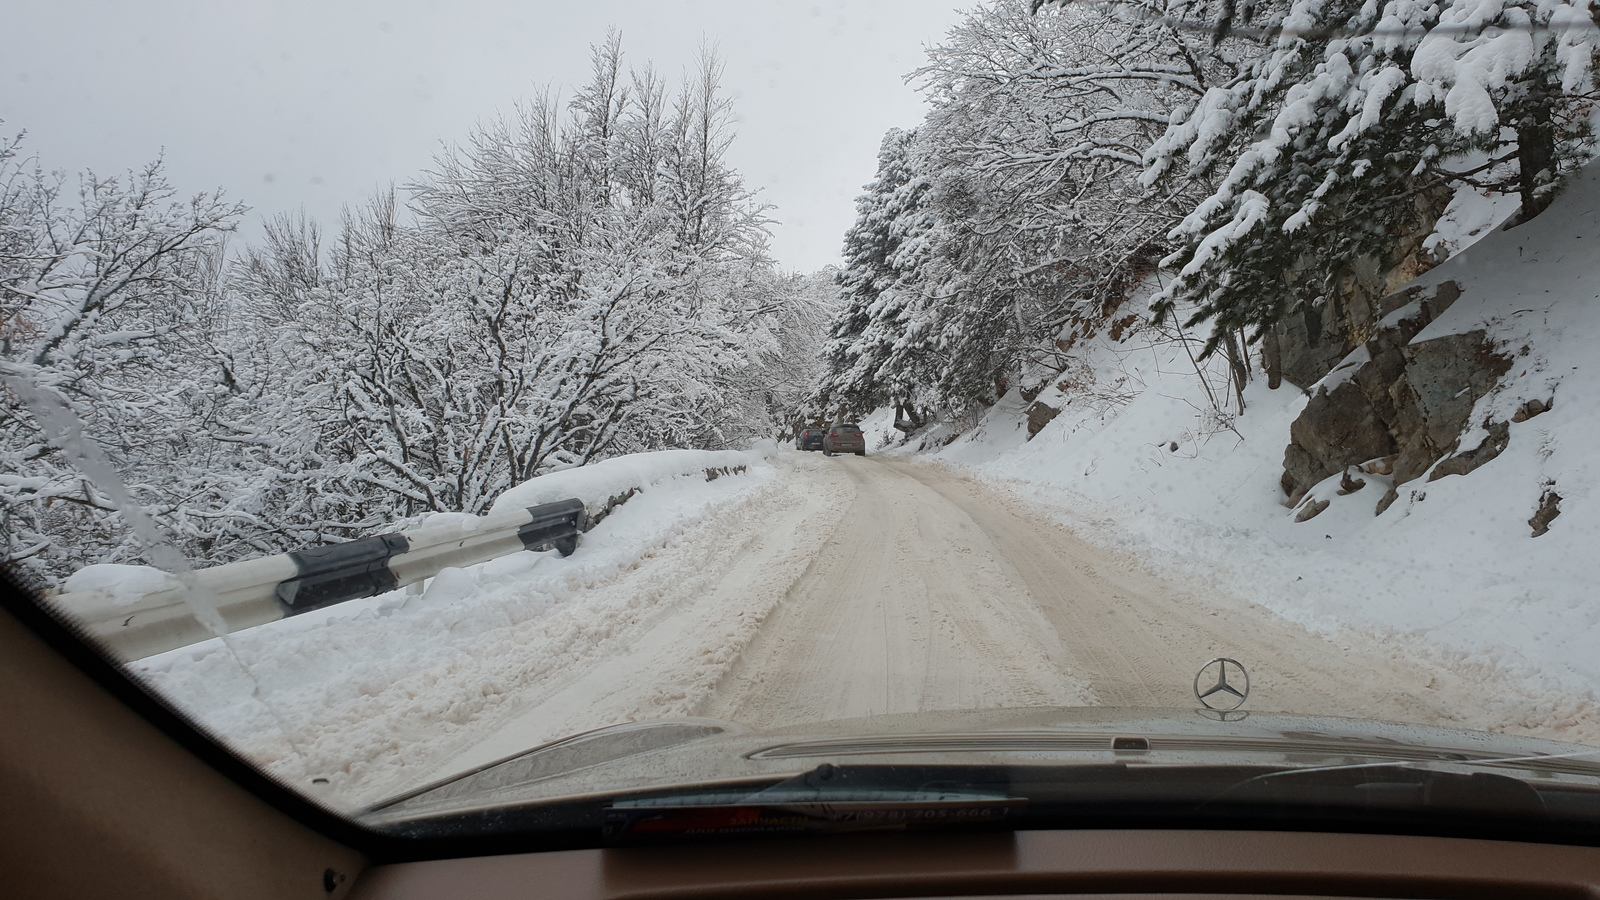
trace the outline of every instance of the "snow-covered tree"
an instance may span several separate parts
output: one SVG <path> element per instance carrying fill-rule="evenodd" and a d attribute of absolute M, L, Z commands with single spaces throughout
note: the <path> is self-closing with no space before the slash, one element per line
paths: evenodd
<path fill-rule="evenodd" d="M 805 318 L 805 304 L 767 258 L 764 212 L 726 163 L 731 110 L 719 90 L 720 65 L 706 57 L 673 103 L 652 72 L 626 72 L 616 35 L 594 49 L 591 79 L 565 105 L 546 94 L 520 106 L 510 118 L 487 123 L 438 159 L 433 172 L 409 187 L 411 224 L 389 194 L 348 218 L 323 270 L 307 275 L 295 262 L 314 252 L 315 232 L 282 222 L 240 272 L 240 286 L 282 308 L 281 295 L 298 298 L 299 319 L 276 329 L 279 351 L 295 357 L 291 371 L 316 373 L 301 393 L 317 409 L 318 515 L 325 521 L 350 521 L 363 510 L 389 507 L 399 516 L 431 511 L 482 511 L 504 488 L 558 466 L 576 465 L 615 454 L 665 446 L 719 446 L 772 432 L 778 393 L 762 387 L 776 323 Z"/>
<path fill-rule="evenodd" d="M 836 275 L 842 304 L 830 329 L 830 338 L 822 351 L 828 370 L 807 407 L 807 416 L 821 421 L 841 415 L 857 415 L 888 404 L 915 418 L 917 404 L 926 400 L 929 392 L 918 389 L 937 375 L 929 357 L 935 352 L 931 335 L 912 318 L 915 310 L 927 308 L 918 302 L 921 294 L 933 281 L 930 234 L 935 222 L 927 201 L 931 182 L 918 168 L 916 131 L 892 129 L 882 142 L 876 176 L 856 202 L 858 219 L 844 237 L 845 266 Z"/>
<path fill-rule="evenodd" d="M 1029 364 L 1053 356 L 1062 330 L 1093 331 L 1115 312 L 1168 248 L 1165 235 L 1199 196 L 1191 184 L 1154 199 L 1140 197 L 1145 152 L 1166 130 L 1174 107 L 1192 102 L 1239 70 L 1237 40 L 1217 41 L 1173 25 L 1170 4 L 1066 9 L 1037 15 L 1026 0 L 994 0 L 973 10 L 929 55 L 928 64 L 915 73 L 933 108 L 916 131 L 891 134 L 846 245 L 842 287 L 847 301 L 829 347 L 830 373 L 817 398 L 858 410 L 884 404 L 954 408 L 996 400 Z"/>
<path fill-rule="evenodd" d="M 1525 218 L 1543 209 L 1555 184 L 1591 154 L 1590 118 L 1596 96 L 1595 61 L 1598 33 L 1587 6 L 1551 0 L 1461 0 L 1432 4 L 1395 0 L 1382 4 L 1352 0 L 1297 0 L 1271 21 L 1272 52 L 1248 64 L 1232 82 L 1211 89 L 1150 149 L 1144 183 L 1159 190 L 1190 177 L 1216 177 L 1216 186 L 1170 235 L 1182 246 L 1164 262 L 1179 272 L 1155 303 L 1158 313 L 1181 299 L 1198 304 L 1199 317 L 1216 319 L 1218 336 L 1243 327 L 1263 328 L 1297 309 L 1315 308 L 1349 293 L 1362 270 L 1387 272 L 1419 243 L 1455 189 L 1466 184 L 1522 194 Z"/>
<path fill-rule="evenodd" d="M 223 238 L 245 210 L 213 193 L 180 200 L 157 162 L 122 176 L 104 178 L 87 172 L 71 192 L 66 178 L 19 154 L 18 140 L 0 147 L 0 367 L 7 399 L 0 411 L 0 508 L 5 560 L 38 577 L 70 560 L 132 558 L 157 537 L 127 530 L 128 502 L 138 503 L 175 537 L 203 542 L 214 539 L 210 525 L 187 515 L 204 487 L 195 476 L 195 456 L 207 450 L 204 431 L 193 428 L 212 392 L 226 392 L 226 370 L 211 341 L 221 321 L 217 280 Z M 84 458 L 104 460 L 122 473 L 124 485 L 96 484 L 81 471 Z"/>
<path fill-rule="evenodd" d="M 525 106 L 514 120 L 484 127 L 411 191 L 417 226 L 400 225 L 386 199 L 347 222 L 302 339 L 317 348 L 313 366 L 329 413 L 320 441 L 338 464 L 347 493 L 387 497 L 401 515 L 440 510 L 480 512 L 505 488 L 556 466 L 575 465 L 621 452 L 703 440 L 705 409 L 716 407 L 714 381 L 743 362 L 728 310 L 707 301 L 690 279 L 704 277 L 656 206 L 636 205 L 626 185 L 623 116 L 627 102 L 609 45 L 598 50 L 597 80 L 581 92 L 565 125 L 548 98 Z"/>
<path fill-rule="evenodd" d="M 929 54 L 931 62 L 919 72 L 935 106 L 923 130 L 934 169 L 936 208 L 946 225 L 943 252 L 957 274 L 939 293 L 948 298 L 939 337 L 955 366 L 943 393 L 954 396 L 986 390 L 999 372 L 1009 382 L 1029 363 L 1055 356 L 1054 342 L 1062 332 L 1093 331 L 1114 313 L 1165 250 L 1164 235 L 1185 211 L 1187 186 L 1166 196 L 1142 197 L 1137 183 L 1146 150 L 1165 130 L 1173 108 L 1195 101 L 1212 84 L 1233 77 L 1242 46 L 1175 26 L 1172 3 L 1145 3 L 1096 8 L 1076 6 L 1038 15 L 1024 2 L 997 2 L 978 9 Z M 1184 4 L 1191 15 L 1202 7 Z"/>
<path fill-rule="evenodd" d="M 7 557 L 47 582 L 84 563 L 147 559 L 153 542 L 169 541 L 203 564 L 357 536 L 430 511 L 482 512 L 506 487 L 544 472 L 628 452 L 674 446 L 724 446 L 783 432 L 816 372 L 817 346 L 832 308 L 813 280 L 781 274 L 769 257 L 766 211 L 727 162 L 733 112 L 720 87 L 721 65 L 708 54 L 674 93 L 651 70 L 629 71 L 615 35 L 594 49 L 591 78 L 565 103 L 546 93 L 478 129 L 403 192 L 383 191 L 328 233 L 300 215 L 268 220 L 263 240 L 226 263 L 221 237 L 244 210 L 210 194 L 179 203 L 156 165 L 122 180 L 86 177 L 76 203 L 62 197 L 64 180 L 19 161 L 14 143 L 0 149 L 0 371 L 12 392 L 1 415 L 0 483 Z M 127 486 L 111 493 L 30 412 L 38 396 L 58 405 Z M 134 535 L 118 524 L 130 502 L 157 525 Z"/>
<path fill-rule="evenodd" d="M 717 438 L 703 446 L 721 446 L 753 438 L 785 438 L 792 435 L 796 421 L 805 416 L 804 406 L 825 370 L 821 352 L 838 305 L 835 267 L 808 274 L 758 274 L 740 295 L 759 303 L 741 311 L 742 324 L 738 329 L 742 362 L 717 380 L 722 415 L 706 414 Z"/>

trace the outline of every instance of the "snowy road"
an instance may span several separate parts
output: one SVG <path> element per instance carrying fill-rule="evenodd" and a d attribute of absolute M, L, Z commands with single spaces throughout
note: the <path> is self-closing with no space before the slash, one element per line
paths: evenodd
<path fill-rule="evenodd" d="M 870 458 L 813 459 L 805 474 L 822 481 L 844 481 L 853 496 L 849 502 L 829 510 L 812 526 L 828 534 L 815 559 L 709 700 L 704 714 L 760 727 L 919 710 L 1084 704 L 1094 697 L 1041 604 L 1031 594 L 1010 558 L 1009 539 L 969 514 L 947 494 L 951 481 L 939 469 Z"/>
<path fill-rule="evenodd" d="M 630 577 L 661 590 L 658 565 L 683 573 L 618 643 L 626 648 L 600 661 L 576 659 L 571 670 L 530 690 L 488 739 L 461 749 L 432 771 L 437 777 L 497 759 L 562 735 L 621 721 L 671 715 L 706 715 L 759 728 L 883 713 L 1013 706 L 1084 705 L 1190 708 L 1193 674 L 1210 657 L 1224 654 L 1246 662 L 1254 680 L 1250 708 L 1561 735 L 1561 725 L 1589 730 L 1592 722 L 1518 720 L 1515 690 L 1487 706 L 1479 690 L 1485 672 L 1441 665 L 1412 642 L 1345 631 L 1335 638 L 1314 634 L 1266 609 L 1203 588 L 1164 582 L 1130 558 L 1085 543 L 1008 492 L 936 465 L 889 457 L 859 458 L 793 454 L 782 459 L 780 476 L 736 509 L 706 520 L 675 545 L 604 588 L 606 593 L 631 591 Z"/>
<path fill-rule="evenodd" d="M 876 713 L 1001 706 L 1098 704 L 1112 706 L 1186 708 L 1194 705 L 1191 680 L 1202 663 L 1220 654 L 1246 661 L 1256 680 L 1251 708 L 1343 715 L 1384 715 L 1414 722 L 1446 719 L 1445 710 L 1425 699 L 1434 674 L 1401 659 L 1336 644 L 1259 607 L 1197 594 L 1147 575 L 1129 560 L 1090 546 L 990 487 L 942 468 L 911 462 L 843 459 L 817 478 L 849 478 L 856 493 L 813 564 L 727 677 L 703 713 L 761 727 Z"/>

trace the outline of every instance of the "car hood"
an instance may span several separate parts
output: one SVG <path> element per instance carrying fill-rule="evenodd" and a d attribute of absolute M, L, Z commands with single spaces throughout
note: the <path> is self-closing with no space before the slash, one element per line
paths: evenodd
<path fill-rule="evenodd" d="M 1132 766 L 1247 766 L 1297 770 L 1373 765 L 1417 765 L 1600 785 L 1600 749 L 1545 740 L 1377 721 L 1271 713 L 1099 708 L 1046 708 L 993 711 L 934 712 L 870 717 L 764 730 L 708 719 L 685 718 L 618 725 L 562 739 L 384 801 L 364 811 L 362 820 L 374 826 L 510 806 L 685 787 L 712 789 L 788 779 L 823 766 L 1057 766 L 1121 764 Z"/>

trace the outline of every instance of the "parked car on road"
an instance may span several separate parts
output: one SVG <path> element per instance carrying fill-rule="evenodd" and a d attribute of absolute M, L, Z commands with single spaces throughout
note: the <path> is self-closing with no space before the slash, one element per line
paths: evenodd
<path fill-rule="evenodd" d="M 820 427 L 802 429 L 796 439 L 796 448 L 803 451 L 824 450 L 824 439 L 827 429 Z"/>
<path fill-rule="evenodd" d="M 830 456 L 836 453 L 853 453 L 859 456 L 866 456 L 865 437 L 858 425 L 854 423 L 840 423 L 829 428 L 824 436 L 822 448 L 825 456 Z"/>

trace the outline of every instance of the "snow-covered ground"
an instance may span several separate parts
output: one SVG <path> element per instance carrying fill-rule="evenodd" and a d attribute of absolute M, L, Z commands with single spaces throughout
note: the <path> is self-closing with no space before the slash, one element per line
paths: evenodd
<path fill-rule="evenodd" d="M 873 456 L 839 459 L 768 449 L 703 458 L 691 450 L 643 455 L 547 476 L 510 490 L 500 505 L 523 506 L 577 494 L 592 504 L 644 487 L 593 530 L 573 557 L 527 553 L 437 575 L 425 588 L 349 603 L 141 661 L 136 667 L 198 719 L 277 775 L 345 807 L 371 801 L 580 730 L 638 718 L 709 714 L 760 726 L 828 716 L 970 706 L 1067 703 L 1183 705 L 1194 665 L 1218 651 L 1240 650 L 1259 663 L 1260 708 L 1385 718 L 1599 741 L 1600 609 L 1589 594 L 1600 573 L 1595 483 L 1600 476 L 1600 370 L 1589 358 L 1600 341 L 1600 296 L 1588 271 L 1599 232 L 1600 180 L 1592 174 L 1542 217 L 1512 232 L 1498 232 L 1426 276 L 1424 284 L 1455 278 L 1464 295 L 1418 339 L 1484 327 L 1518 363 L 1502 387 L 1482 400 L 1473 418 L 1503 420 L 1529 399 L 1555 400 L 1553 410 L 1512 426 L 1509 449 L 1469 475 L 1410 482 L 1381 517 L 1373 514 L 1384 479 L 1343 496 L 1328 481 L 1311 492 L 1330 507 L 1300 524 L 1277 488 L 1290 423 L 1306 403 L 1301 391 L 1252 383 L 1241 415 L 1226 392 L 1221 360 L 1196 366 L 1197 345 L 1141 333 L 1120 343 L 1101 338 L 1038 396 L 1063 411 L 1029 441 L 1024 400 L 1013 392 L 974 423 L 945 423 L 920 435 L 929 457 L 980 477 L 981 483 L 924 462 L 875 459 L 903 439 L 886 410 L 862 420 Z M 1527 520 L 1548 489 L 1564 498 L 1550 532 L 1533 538 Z M 699 465 L 748 468 L 707 482 Z"/>
<path fill-rule="evenodd" d="M 1404 640 L 1374 640 L 1356 629 L 1330 638 L 1210 584 L 1151 575 L 1130 553 L 1089 545 L 1002 490 L 942 465 L 900 458 L 835 458 L 792 452 L 774 458 L 774 477 L 757 492 L 689 528 L 632 572 L 597 587 L 592 602 L 610 603 L 655 582 L 657 570 L 676 574 L 626 636 L 567 659 L 561 669 L 519 685 L 512 711 L 461 724 L 456 735 L 420 734 L 407 754 L 429 764 L 392 766 L 391 782 L 346 782 L 344 796 L 382 797 L 382 791 L 469 771 L 560 737 L 621 722 L 695 715 L 762 729 L 909 712 L 1088 705 L 1186 710 L 1196 668 L 1219 653 L 1251 661 L 1253 708 L 1600 740 L 1600 707 L 1568 699 L 1530 722 L 1526 712 L 1546 699 L 1515 684 L 1483 696 L 1481 670 L 1439 665 Z"/>
<path fill-rule="evenodd" d="M 1543 215 L 1512 231 L 1498 231 L 1418 280 L 1423 287 L 1454 279 L 1465 293 L 1415 340 L 1484 328 L 1516 365 L 1501 386 L 1478 403 L 1472 422 L 1505 421 L 1528 400 L 1555 400 L 1552 411 L 1512 425 L 1505 453 L 1468 475 L 1407 482 L 1394 505 L 1376 517 L 1374 507 L 1388 486 L 1380 475 L 1361 490 L 1340 496 L 1336 477 L 1312 489 L 1330 507 L 1300 524 L 1277 487 L 1290 425 L 1307 400 L 1290 384 L 1271 392 L 1259 378 L 1245 392 L 1246 411 L 1236 416 L 1220 360 L 1198 370 L 1182 344 L 1141 335 L 1119 344 L 1101 337 L 1064 379 L 1067 391 L 1050 385 L 1038 399 L 1064 410 L 1029 441 L 1015 392 L 989 411 L 978 427 L 936 451 L 936 457 L 1010 484 L 1087 538 L 1136 553 L 1162 573 L 1207 581 L 1328 634 L 1355 627 L 1375 637 L 1390 633 L 1455 665 L 1515 675 L 1535 689 L 1528 722 L 1558 727 L 1569 695 L 1593 699 L 1600 680 L 1600 606 L 1594 593 L 1600 580 L 1600 507 L 1596 503 L 1600 464 L 1600 285 L 1593 270 L 1600 253 L 1600 170 L 1593 167 Z M 1560 514 L 1545 535 L 1533 537 L 1529 523 L 1545 491 L 1560 493 Z M 1468 449 L 1485 435 L 1481 429 L 1460 441 Z"/>

